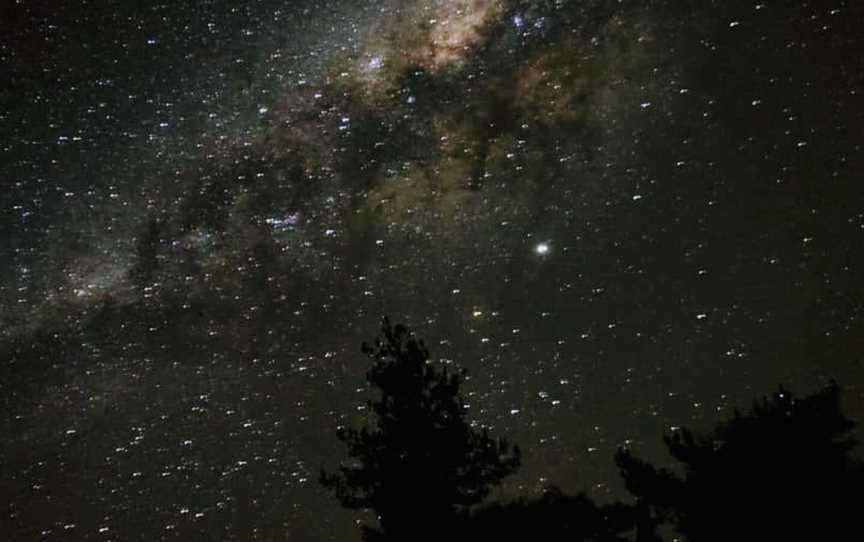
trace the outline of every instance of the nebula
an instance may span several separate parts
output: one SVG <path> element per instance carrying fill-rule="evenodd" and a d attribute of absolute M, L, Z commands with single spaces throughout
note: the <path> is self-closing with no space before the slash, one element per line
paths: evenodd
<path fill-rule="evenodd" d="M 428 41 L 417 50 L 409 50 L 404 53 L 420 65 L 434 71 L 438 70 L 463 60 L 482 42 L 484 31 L 495 17 L 500 15 L 502 8 L 501 2 L 497 0 L 440 0 L 435 3 L 429 20 Z"/>

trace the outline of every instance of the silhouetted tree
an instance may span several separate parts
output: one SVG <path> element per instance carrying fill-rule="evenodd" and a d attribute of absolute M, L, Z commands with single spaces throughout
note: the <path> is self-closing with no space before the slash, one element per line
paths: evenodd
<path fill-rule="evenodd" d="M 628 540 L 627 534 L 633 529 L 635 509 L 622 504 L 598 506 L 584 494 L 566 495 L 553 486 L 547 490 L 541 498 L 532 500 L 520 500 L 504 504 L 494 504 L 482 507 L 471 514 L 460 531 L 463 540 L 508 540 L 556 542 L 623 542 Z"/>
<path fill-rule="evenodd" d="M 851 533 L 860 533 L 859 519 L 864 487 L 864 465 L 849 454 L 855 443 L 849 434 L 854 424 L 841 413 L 838 386 L 833 386 L 798 400 L 782 389 L 771 398 L 757 402 L 747 415 L 736 412 L 732 420 L 719 424 L 708 436 L 700 437 L 685 429 L 666 436 L 665 441 L 672 456 L 683 464 L 683 477 L 634 457 L 626 450 L 619 450 L 616 459 L 629 490 L 642 503 L 648 506 L 655 521 L 672 521 L 681 533 L 692 542 L 727 542 L 733 540 L 848 540 Z"/>
<path fill-rule="evenodd" d="M 375 362 L 367 374 L 368 383 L 380 392 L 380 397 L 368 402 L 378 421 L 374 428 L 340 429 L 337 436 L 346 445 L 350 461 L 342 464 L 336 473 L 321 472 L 320 482 L 333 491 L 343 506 L 354 509 L 372 509 L 380 520 L 377 528 L 363 526 L 364 540 L 430 540 L 453 534 L 454 522 L 461 512 L 483 500 L 491 487 L 516 470 L 520 463 L 520 451 L 505 441 L 491 438 L 486 430 L 476 431 L 466 420 L 466 407 L 458 392 L 464 371 L 452 372 L 430 363 L 428 350 L 405 326 L 393 326 L 385 318 L 381 336 L 371 345 L 363 344 L 363 352 Z"/>

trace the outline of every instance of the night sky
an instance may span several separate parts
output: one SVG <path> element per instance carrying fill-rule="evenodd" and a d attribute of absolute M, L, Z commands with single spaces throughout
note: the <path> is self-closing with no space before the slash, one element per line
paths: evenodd
<path fill-rule="evenodd" d="M 383 314 L 411 326 L 429 345 L 436 363 L 457 363 L 471 371 L 463 388 L 473 422 L 522 445 L 524 466 L 497 494 L 533 496 L 549 483 L 605 501 L 625 496 L 611 456 L 624 443 L 649 459 L 663 461 L 661 434 L 677 426 L 705 428 L 781 385 L 805 394 L 837 378 L 851 418 L 864 417 L 864 11 L 858 1 L 513 0 L 6 1 L 0 7 L 0 533 L 7 540 L 359 540 L 358 515 L 344 511 L 317 483 L 318 469 L 346 457 L 334 430 L 367 419 L 362 341 L 374 337 Z"/>

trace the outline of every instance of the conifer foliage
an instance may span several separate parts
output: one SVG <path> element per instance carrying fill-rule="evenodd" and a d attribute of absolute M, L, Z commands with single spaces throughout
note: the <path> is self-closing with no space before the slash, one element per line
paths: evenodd
<path fill-rule="evenodd" d="M 856 443 L 850 434 L 855 424 L 843 414 L 840 407 L 840 391 L 836 384 L 801 399 L 782 389 L 769 398 L 759 401 L 745 414 L 738 412 L 729 420 L 719 424 L 706 436 L 698 436 L 685 429 L 666 436 L 665 441 L 672 456 L 682 464 L 683 477 L 634 457 L 628 450 L 620 450 L 616 458 L 628 488 L 643 506 L 650 507 L 655 522 L 671 521 L 690 542 L 717 542 L 733 540 L 847 540 L 847 534 L 859 530 L 860 507 L 864 493 L 864 464 L 850 453 Z"/>
<path fill-rule="evenodd" d="M 378 527 L 364 526 L 364 539 L 369 540 L 408 540 L 431 539 L 453 527 L 461 512 L 484 499 L 491 488 L 520 466 L 520 451 L 504 440 L 491 438 L 487 431 L 474 429 L 466 419 L 466 407 L 459 390 L 465 371 L 453 371 L 430 362 L 428 348 L 405 326 L 392 324 L 385 318 L 380 335 L 372 345 L 363 344 L 363 352 L 374 362 L 366 377 L 369 385 L 380 393 L 368 403 L 377 421 L 374 427 L 344 428 L 338 432 L 339 439 L 345 444 L 350 461 L 342 463 L 336 472 L 321 471 L 321 483 L 333 492 L 343 506 L 355 509 L 370 509 L 378 515 Z"/>

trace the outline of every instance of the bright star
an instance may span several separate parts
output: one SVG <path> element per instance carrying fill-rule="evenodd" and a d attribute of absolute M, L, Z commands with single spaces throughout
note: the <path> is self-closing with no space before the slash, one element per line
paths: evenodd
<path fill-rule="evenodd" d="M 548 243 L 544 242 L 541 242 L 536 245 L 534 249 L 536 253 L 540 255 L 544 255 L 548 253 L 550 251 L 550 247 Z"/>

